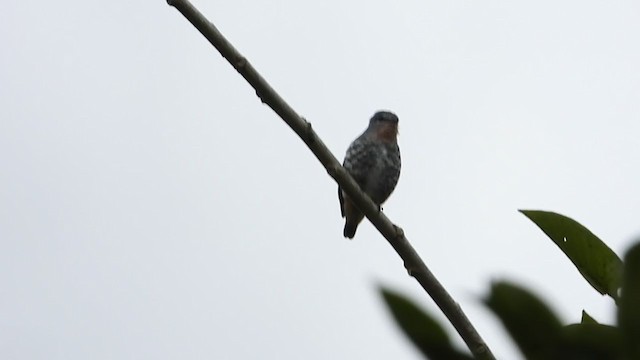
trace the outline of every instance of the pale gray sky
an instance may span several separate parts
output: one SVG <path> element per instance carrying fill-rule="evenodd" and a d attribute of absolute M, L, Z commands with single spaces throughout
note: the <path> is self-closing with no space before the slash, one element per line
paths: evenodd
<path fill-rule="evenodd" d="M 433 313 L 437 308 L 405 272 L 398 257 L 368 223 L 362 225 L 354 241 L 344 240 L 335 184 L 298 138 L 258 99 L 248 85 L 176 10 L 159 1 L 19 1 L 7 2 L 0 13 L 0 209 L 0 359 L 354 359 L 421 358 L 396 330 L 374 289 L 381 282 L 412 296 Z M 339 158 L 377 109 L 390 109 L 399 115 L 403 171 L 398 187 L 384 208 L 389 218 L 401 225 L 424 259 L 458 301 L 499 358 L 517 358 L 517 353 L 492 315 L 478 301 L 495 278 L 522 281 L 550 300 L 566 322 L 578 322 L 582 308 L 603 322 L 612 322 L 613 301 L 596 294 L 545 235 L 516 210 L 520 208 L 554 210 L 579 220 L 621 254 L 640 233 L 640 153 L 638 144 L 640 129 L 640 5 L 635 1 L 440 2 L 248 1 L 193 3 L 221 30 L 321 136 Z"/>

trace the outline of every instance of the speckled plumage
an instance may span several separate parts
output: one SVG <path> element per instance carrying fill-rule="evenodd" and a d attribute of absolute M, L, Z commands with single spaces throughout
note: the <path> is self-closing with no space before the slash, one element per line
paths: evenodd
<path fill-rule="evenodd" d="M 395 188 L 399 178 L 401 166 L 400 152 L 397 142 L 398 119 L 395 114 L 385 111 L 379 111 L 371 119 L 368 127 L 363 134 L 353 141 L 347 150 L 343 165 L 359 185 L 363 191 L 369 195 L 376 204 L 381 205 L 388 198 Z M 364 217 L 362 213 L 350 200 L 347 194 L 340 189 L 338 190 L 342 216 L 345 218 L 344 236 L 351 239 L 355 236 L 356 229 Z"/>

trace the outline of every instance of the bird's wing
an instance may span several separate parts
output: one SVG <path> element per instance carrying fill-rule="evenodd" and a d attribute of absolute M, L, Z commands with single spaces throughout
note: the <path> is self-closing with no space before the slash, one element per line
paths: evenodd
<path fill-rule="evenodd" d="M 344 201 L 344 199 L 342 193 L 342 191 L 340 187 L 338 187 L 338 196 L 340 205 L 341 215 L 344 219 L 345 216 Z"/>

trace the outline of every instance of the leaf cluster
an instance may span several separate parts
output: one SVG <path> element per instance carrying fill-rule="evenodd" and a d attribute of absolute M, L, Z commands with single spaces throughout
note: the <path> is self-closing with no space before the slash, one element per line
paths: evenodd
<path fill-rule="evenodd" d="M 581 323 L 563 325 L 550 306 L 532 292 L 517 284 L 502 281 L 493 283 L 483 302 L 500 321 L 525 358 L 529 360 L 579 359 L 608 360 L 640 359 L 640 243 L 634 245 L 626 254 L 623 261 L 601 240 L 585 227 L 568 217 L 552 212 L 528 210 L 521 210 L 523 214 L 535 223 L 561 250 L 574 265 L 585 280 L 597 291 L 612 298 L 617 306 L 617 323 L 613 325 L 600 324 L 583 310 Z M 426 358 L 434 360 L 443 359 L 473 359 L 472 355 L 454 347 L 443 325 L 405 296 L 385 288 L 381 288 L 381 294 L 394 319 L 402 331 Z"/>

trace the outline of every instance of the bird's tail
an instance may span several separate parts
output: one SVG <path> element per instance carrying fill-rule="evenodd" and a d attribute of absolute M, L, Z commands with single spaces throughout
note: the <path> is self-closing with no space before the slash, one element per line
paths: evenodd
<path fill-rule="evenodd" d="M 345 225 L 343 233 L 344 237 L 351 239 L 353 239 L 355 235 L 358 226 L 364 217 L 365 215 L 355 209 L 353 209 L 357 211 L 347 213 Z"/>
<path fill-rule="evenodd" d="M 343 233 L 344 237 L 351 239 L 354 237 L 357 229 L 358 224 L 351 224 L 347 222 L 345 225 Z"/>

